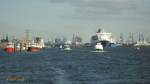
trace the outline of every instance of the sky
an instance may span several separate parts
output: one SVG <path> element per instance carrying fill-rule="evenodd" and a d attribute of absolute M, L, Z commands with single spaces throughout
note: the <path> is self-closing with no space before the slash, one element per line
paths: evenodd
<path fill-rule="evenodd" d="M 124 37 L 125 35 L 127 37 L 130 32 L 133 32 L 136 37 L 138 33 L 141 32 L 146 36 L 144 37 L 149 37 L 150 35 L 150 16 L 150 9 L 149 11 L 150 5 L 150 0 L 0 0 L 0 33 L 1 37 L 7 34 L 10 36 L 14 36 L 18 38 L 25 36 L 25 30 L 29 30 L 30 31 L 30 35 L 31 37 L 40 36 L 44 38 L 46 40 L 53 39 L 57 37 L 67 37 L 70 41 L 74 33 L 82 37 L 84 42 L 89 42 L 92 35 L 96 33 L 97 29 L 102 28 L 107 32 L 111 32 L 113 36 L 118 37 L 119 37 L 120 33 L 124 33 Z"/>

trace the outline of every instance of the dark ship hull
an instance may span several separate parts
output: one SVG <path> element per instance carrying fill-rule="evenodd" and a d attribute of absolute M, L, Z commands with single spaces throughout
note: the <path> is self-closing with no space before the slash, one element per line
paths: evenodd
<path fill-rule="evenodd" d="M 110 45 L 111 45 L 109 41 L 100 41 L 101 45 L 102 43 L 103 48 L 110 47 Z"/>

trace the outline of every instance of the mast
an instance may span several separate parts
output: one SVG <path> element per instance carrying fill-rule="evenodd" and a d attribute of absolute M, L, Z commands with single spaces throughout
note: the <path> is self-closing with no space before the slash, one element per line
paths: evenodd
<path fill-rule="evenodd" d="M 139 32 L 139 43 L 141 40 L 141 34 Z"/>
<path fill-rule="evenodd" d="M 26 43 L 29 43 L 29 31 L 30 33 L 29 29 L 26 29 L 26 38 L 25 36 L 26 40 Z"/>
<path fill-rule="evenodd" d="M 123 32 L 122 34 L 121 32 L 120 37 L 120 43 L 123 44 L 124 42 Z"/>
<path fill-rule="evenodd" d="M 141 36 L 142 38 L 142 42 L 144 42 L 144 36 L 142 32 Z"/>
<path fill-rule="evenodd" d="M 134 35 L 135 34 L 131 33 L 132 45 L 134 42 Z"/>
<path fill-rule="evenodd" d="M 6 36 L 6 42 L 9 42 L 9 38 L 7 33 Z"/>

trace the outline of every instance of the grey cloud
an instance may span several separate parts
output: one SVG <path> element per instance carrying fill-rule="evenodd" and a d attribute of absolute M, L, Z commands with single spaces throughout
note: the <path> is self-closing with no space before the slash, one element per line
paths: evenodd
<path fill-rule="evenodd" d="M 83 16 L 93 17 L 104 16 L 111 16 L 115 15 L 118 16 L 116 15 L 123 16 L 132 15 L 132 16 L 134 15 L 135 17 L 143 15 L 148 16 L 146 15 L 150 14 L 150 11 L 144 10 L 147 8 L 144 8 L 145 2 L 143 2 L 148 0 L 50 0 L 51 3 L 62 3 L 62 4 L 64 3 L 70 5 L 76 9 L 77 10 L 75 10 L 77 14 L 75 15 L 78 15 L 82 17 Z"/>
<path fill-rule="evenodd" d="M 84 7 L 84 8 L 88 7 L 89 9 L 89 7 L 94 8 L 99 8 L 114 9 L 135 9 L 139 7 L 141 4 L 142 6 L 142 0 L 50 0 L 50 2 L 55 3 L 67 3 L 75 7 Z"/>

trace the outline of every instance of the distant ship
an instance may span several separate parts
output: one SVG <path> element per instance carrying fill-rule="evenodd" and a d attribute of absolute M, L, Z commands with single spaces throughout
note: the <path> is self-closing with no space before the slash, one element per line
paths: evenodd
<path fill-rule="evenodd" d="M 37 37 L 30 43 L 29 44 L 27 52 L 28 51 L 33 52 L 37 52 L 41 50 L 45 47 L 44 42 L 44 40 L 42 38 L 38 37 Z"/>
<path fill-rule="evenodd" d="M 78 35 L 73 35 L 72 41 L 72 45 L 71 46 L 75 48 L 83 46 L 82 45 L 82 38 Z"/>
<path fill-rule="evenodd" d="M 71 44 L 71 40 L 70 42 L 69 40 L 65 42 L 64 46 L 64 50 L 72 50 L 70 46 Z"/>
<path fill-rule="evenodd" d="M 14 43 L 12 42 L 8 42 L 6 46 L 5 51 L 8 53 L 13 53 L 14 51 Z"/>
<path fill-rule="evenodd" d="M 141 32 L 139 35 L 139 40 L 133 45 L 136 47 L 150 47 L 150 42 L 147 40 L 145 40 L 144 36 Z"/>
<path fill-rule="evenodd" d="M 70 45 L 66 45 L 68 44 L 64 45 L 64 50 L 72 50 L 70 47 Z"/>
<path fill-rule="evenodd" d="M 150 45 L 150 43 L 147 41 L 137 41 L 137 43 L 133 45 L 136 47 L 143 47 L 141 46 L 145 47 L 149 47 Z"/>
<path fill-rule="evenodd" d="M 95 36 L 94 34 L 91 38 L 91 45 L 96 45 L 97 43 L 101 43 L 104 49 L 105 48 L 111 46 L 111 44 L 114 44 L 114 39 L 112 38 L 112 34 L 111 33 L 107 33 L 103 31 L 105 30 L 98 29 L 98 31 L 97 31 Z"/>

